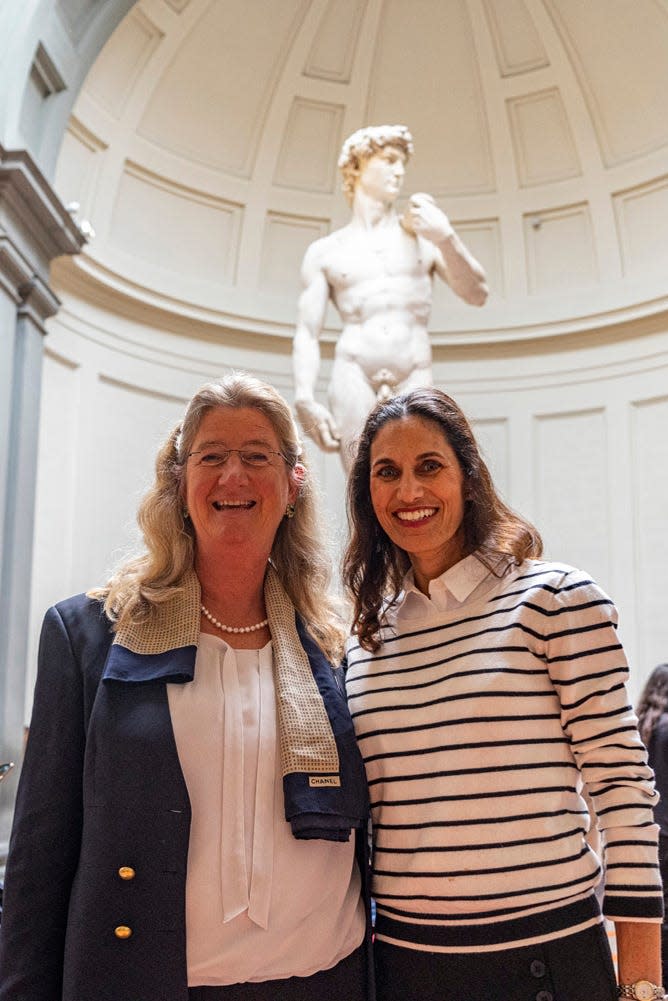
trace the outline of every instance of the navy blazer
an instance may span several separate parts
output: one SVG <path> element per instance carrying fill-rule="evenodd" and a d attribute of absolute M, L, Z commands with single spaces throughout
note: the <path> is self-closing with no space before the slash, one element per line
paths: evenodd
<path fill-rule="evenodd" d="M 78 595 L 48 610 L 42 630 L 32 723 L 20 781 L 6 875 L 3 917 L 0 927 L 0 1001 L 188 1001 L 185 930 L 185 885 L 191 812 L 187 790 L 179 762 L 168 705 L 166 683 L 191 680 L 178 656 L 174 674 L 167 665 L 149 679 L 128 677 L 124 683 L 102 678 L 114 635 L 100 602 Z M 301 633 L 302 641 L 327 710 L 340 755 L 357 774 L 365 775 L 340 683 L 320 650 Z M 368 902 L 368 853 L 366 828 L 356 831 L 358 858 Z"/>

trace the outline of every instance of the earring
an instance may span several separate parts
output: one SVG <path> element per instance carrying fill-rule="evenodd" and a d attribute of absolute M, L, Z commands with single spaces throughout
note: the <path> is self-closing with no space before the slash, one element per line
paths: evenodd
<path fill-rule="evenodd" d="M 292 519 L 295 514 L 295 505 L 291 503 L 288 503 L 286 508 L 285 515 L 288 519 Z"/>
<path fill-rule="evenodd" d="M 183 508 L 182 516 L 185 522 L 186 521 L 190 519 L 190 517 L 189 512 L 187 508 Z"/>

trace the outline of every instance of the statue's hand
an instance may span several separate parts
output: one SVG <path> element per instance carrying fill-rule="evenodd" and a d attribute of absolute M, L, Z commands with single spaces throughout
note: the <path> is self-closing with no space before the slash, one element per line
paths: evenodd
<path fill-rule="evenodd" d="M 446 214 L 436 205 L 432 196 L 424 192 L 411 195 L 408 206 L 404 214 L 403 223 L 406 229 L 427 239 L 437 245 L 453 235 L 454 230 Z"/>
<path fill-rule="evenodd" d="M 332 415 L 326 407 L 312 399 L 295 400 L 295 407 L 299 421 L 303 429 L 316 443 L 322 450 L 331 452 L 340 450 L 340 432 Z"/>

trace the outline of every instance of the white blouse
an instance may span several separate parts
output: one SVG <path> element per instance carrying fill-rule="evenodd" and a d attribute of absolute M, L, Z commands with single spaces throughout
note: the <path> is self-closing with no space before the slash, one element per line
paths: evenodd
<path fill-rule="evenodd" d="M 213 986 L 307 975 L 331 967 L 361 944 L 364 934 L 364 910 L 360 895 L 360 877 L 354 857 L 354 838 L 346 843 L 294 839 L 284 813 L 271 643 L 260 650 L 234 650 L 221 638 L 203 633 L 200 637 L 193 683 L 167 685 L 170 711 L 179 757 L 190 799 L 192 813 L 186 886 L 186 937 L 189 986 Z"/>

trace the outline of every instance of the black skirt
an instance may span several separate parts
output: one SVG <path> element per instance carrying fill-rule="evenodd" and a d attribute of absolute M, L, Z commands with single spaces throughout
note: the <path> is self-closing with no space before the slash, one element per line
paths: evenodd
<path fill-rule="evenodd" d="M 535 945 L 489 952 L 451 953 L 420 951 L 396 946 L 380 941 L 375 942 L 377 1001 L 459 1001 L 476 998 L 486 1001 L 617 1001 L 617 984 L 606 930 L 602 923 L 586 930 Z"/>

